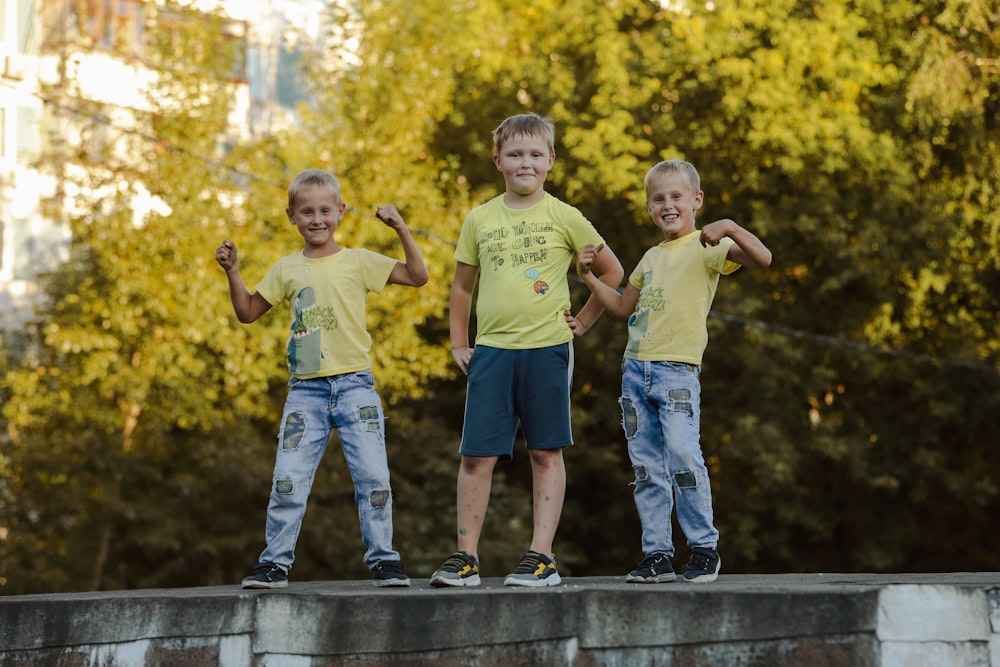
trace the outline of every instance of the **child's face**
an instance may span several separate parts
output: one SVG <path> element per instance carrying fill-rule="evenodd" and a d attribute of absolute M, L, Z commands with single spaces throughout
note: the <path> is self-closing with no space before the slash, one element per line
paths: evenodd
<path fill-rule="evenodd" d="M 339 222 L 343 217 L 346 206 L 336 192 L 325 186 L 308 186 L 299 192 L 292 207 L 286 209 L 286 213 L 290 221 L 295 225 L 305 241 L 307 248 L 318 248 L 334 244 L 334 233 Z"/>
<path fill-rule="evenodd" d="M 554 155 L 550 150 L 545 137 L 518 135 L 504 143 L 499 154 L 493 156 L 497 169 L 503 173 L 507 190 L 522 196 L 531 195 L 541 189 L 554 162 Z"/>
<path fill-rule="evenodd" d="M 695 231 L 695 212 L 702 206 L 703 192 L 693 190 L 687 178 L 679 173 L 668 173 L 654 177 L 650 182 L 647 200 L 647 208 L 653 221 L 663 232 L 666 240 L 676 239 Z"/>

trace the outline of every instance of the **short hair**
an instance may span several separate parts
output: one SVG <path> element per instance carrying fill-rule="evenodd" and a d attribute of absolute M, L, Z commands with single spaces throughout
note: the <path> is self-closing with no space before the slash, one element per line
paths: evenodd
<path fill-rule="evenodd" d="M 320 169 L 309 169 L 301 172 L 292 180 L 288 187 L 288 207 L 293 208 L 296 199 L 302 190 L 308 187 L 323 186 L 329 188 L 340 200 L 341 194 L 339 183 L 333 175 Z"/>
<path fill-rule="evenodd" d="M 679 174 L 686 178 L 694 193 L 700 192 L 700 177 L 696 168 L 691 164 L 685 161 L 678 159 L 664 160 L 653 166 L 647 173 L 644 179 L 644 188 L 647 200 L 649 197 L 649 191 L 650 185 L 653 179 L 659 176 L 669 174 Z"/>
<path fill-rule="evenodd" d="M 546 140 L 550 152 L 554 154 L 555 132 L 555 127 L 551 118 L 542 116 L 534 112 L 512 116 L 505 119 L 492 133 L 493 141 L 493 155 L 499 155 L 504 144 L 516 136 L 539 137 Z"/>

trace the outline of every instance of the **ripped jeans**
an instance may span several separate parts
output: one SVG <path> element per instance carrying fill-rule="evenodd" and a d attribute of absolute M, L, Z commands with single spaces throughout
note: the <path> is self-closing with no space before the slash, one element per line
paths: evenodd
<path fill-rule="evenodd" d="M 720 535 L 714 526 L 710 481 L 700 445 L 700 367 L 684 363 L 626 360 L 622 364 L 622 394 L 620 401 L 629 456 L 635 472 L 634 498 L 642 526 L 642 550 L 645 555 L 661 552 L 673 555 L 671 514 L 676 500 L 678 522 L 690 546 L 716 547 Z"/>
<path fill-rule="evenodd" d="M 357 372 L 311 379 L 291 378 L 278 438 L 278 445 L 266 522 L 266 545 L 259 562 L 272 562 L 290 571 L 294 556 L 294 552 L 316 471 L 325 452 L 332 430 L 337 429 L 342 448 L 354 486 L 354 495 L 358 506 L 362 539 L 367 549 L 363 560 L 369 567 L 382 560 L 399 560 L 399 554 L 393 550 L 392 498 L 385 442 L 383 407 L 370 369 Z"/>

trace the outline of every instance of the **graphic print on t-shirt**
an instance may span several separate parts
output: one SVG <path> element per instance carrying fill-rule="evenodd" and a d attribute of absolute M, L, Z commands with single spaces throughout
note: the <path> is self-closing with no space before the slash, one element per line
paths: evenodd
<path fill-rule="evenodd" d="M 554 231 L 554 225 L 550 222 L 531 223 L 524 221 L 509 227 L 500 227 L 483 233 L 478 240 L 481 248 L 484 244 L 488 259 L 485 265 L 497 271 L 509 268 L 519 269 L 522 267 L 543 264 L 548 260 L 547 235 Z M 534 268 L 525 268 L 522 274 L 531 281 L 534 293 L 543 296 L 549 291 L 549 284 L 540 278 L 540 272 Z"/>
<path fill-rule="evenodd" d="M 304 287 L 295 297 L 293 304 L 295 319 L 291 326 L 291 335 L 288 342 L 287 356 L 290 371 L 294 374 L 305 375 L 317 372 L 320 368 L 320 361 L 323 356 L 322 343 L 322 330 L 337 330 L 338 322 L 332 308 L 321 308 L 316 305 L 316 296 L 312 287 Z"/>
<path fill-rule="evenodd" d="M 637 353 L 642 339 L 647 335 L 650 313 L 664 310 L 665 304 L 662 287 L 653 288 L 650 283 L 652 279 L 652 270 L 643 273 L 643 287 L 640 292 L 635 311 L 628 319 L 628 331 L 629 337 L 626 352 L 631 353 Z"/>

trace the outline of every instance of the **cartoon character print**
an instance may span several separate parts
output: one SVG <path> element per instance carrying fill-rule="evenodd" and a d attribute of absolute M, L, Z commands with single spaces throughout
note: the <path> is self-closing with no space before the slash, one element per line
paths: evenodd
<path fill-rule="evenodd" d="M 652 272 L 647 270 L 644 274 L 643 288 L 640 293 L 635 312 L 628 318 L 627 327 L 629 336 L 626 351 L 630 353 L 638 353 L 641 342 L 648 332 L 650 312 L 654 310 L 663 310 L 662 300 L 657 304 L 650 299 L 650 283 L 652 276 Z"/>
<path fill-rule="evenodd" d="M 626 351 L 630 353 L 638 353 L 641 341 L 646 336 L 648 329 L 649 314 L 650 312 L 648 308 L 637 308 L 635 312 L 629 317 L 627 322 L 628 328 L 628 341 Z"/>
<path fill-rule="evenodd" d="M 320 366 L 322 336 L 320 327 L 314 326 L 310 327 L 307 323 L 309 312 L 316 308 L 316 298 L 314 290 L 310 287 L 304 287 L 295 297 L 293 304 L 295 319 L 292 324 L 287 350 L 288 365 L 291 373 L 304 375 L 317 372 Z"/>

